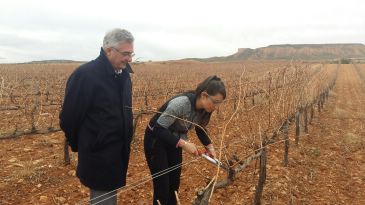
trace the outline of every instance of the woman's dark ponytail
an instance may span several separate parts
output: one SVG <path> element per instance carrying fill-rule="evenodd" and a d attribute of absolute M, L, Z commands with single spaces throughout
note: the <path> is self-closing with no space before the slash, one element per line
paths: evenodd
<path fill-rule="evenodd" d="M 222 95 L 224 100 L 226 97 L 226 92 L 224 83 L 222 82 L 220 78 L 215 75 L 211 76 L 210 76 L 198 85 L 195 91 L 196 95 L 197 96 L 199 97 L 201 93 L 205 91 L 206 92 L 210 95 L 212 96 L 218 94 L 218 93 Z"/>

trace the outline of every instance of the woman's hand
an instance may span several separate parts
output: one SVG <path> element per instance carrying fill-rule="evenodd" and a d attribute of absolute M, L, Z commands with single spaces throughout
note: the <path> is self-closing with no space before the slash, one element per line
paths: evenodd
<path fill-rule="evenodd" d="M 210 144 L 206 146 L 207 153 L 211 156 L 211 157 L 216 158 L 216 154 L 213 144 Z"/>
<path fill-rule="evenodd" d="M 196 155 L 198 155 L 198 151 L 195 144 L 193 143 L 188 142 L 184 140 L 180 139 L 179 143 L 179 147 L 180 147 L 184 150 L 191 154 Z"/>

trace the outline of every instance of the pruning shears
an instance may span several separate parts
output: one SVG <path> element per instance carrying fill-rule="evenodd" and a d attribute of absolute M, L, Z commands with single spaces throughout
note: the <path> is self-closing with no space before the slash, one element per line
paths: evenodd
<path fill-rule="evenodd" d="M 215 165 L 216 166 L 218 166 L 228 172 L 229 172 L 229 170 L 227 166 L 226 166 L 216 158 L 212 157 L 214 156 L 209 155 L 209 153 L 208 152 L 204 150 L 205 151 L 199 151 L 199 155 L 206 160 L 211 163 Z"/>

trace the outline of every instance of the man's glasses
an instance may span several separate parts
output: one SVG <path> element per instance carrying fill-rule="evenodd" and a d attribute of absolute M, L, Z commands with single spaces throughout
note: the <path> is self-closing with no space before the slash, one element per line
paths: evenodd
<path fill-rule="evenodd" d="M 117 49 L 118 48 L 112 47 L 111 48 L 113 49 L 123 56 L 124 57 L 129 56 L 130 57 L 134 57 L 135 55 L 135 53 L 133 52 L 127 52 L 129 51 L 122 52 Z"/>

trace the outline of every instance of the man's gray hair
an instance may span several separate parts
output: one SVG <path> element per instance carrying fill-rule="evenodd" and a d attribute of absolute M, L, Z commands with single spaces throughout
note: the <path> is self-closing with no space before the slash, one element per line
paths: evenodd
<path fill-rule="evenodd" d="M 134 42 L 134 38 L 132 34 L 128 31 L 124 29 L 122 29 L 116 28 L 112 30 L 106 33 L 106 34 L 103 41 L 103 47 L 104 49 L 116 46 L 120 43 L 125 42 L 132 43 Z"/>

